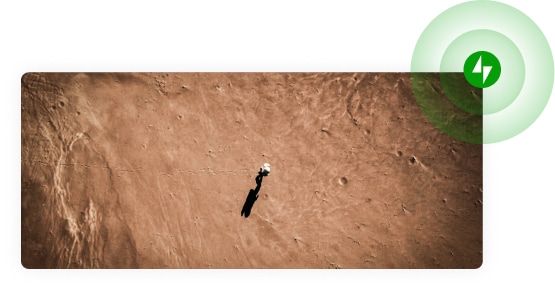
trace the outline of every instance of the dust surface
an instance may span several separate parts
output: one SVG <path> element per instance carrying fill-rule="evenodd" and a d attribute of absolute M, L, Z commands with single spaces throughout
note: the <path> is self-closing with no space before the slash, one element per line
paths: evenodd
<path fill-rule="evenodd" d="M 467 144 L 453 139 L 436 129 L 421 112 L 412 93 L 409 73 L 29 73 L 22 76 L 21 181 L 21 262 L 27 268 L 425 268 L 477 268 L 482 263 L 482 145 Z M 260 166 L 267 161 L 271 165 L 271 174 L 255 181 Z"/>

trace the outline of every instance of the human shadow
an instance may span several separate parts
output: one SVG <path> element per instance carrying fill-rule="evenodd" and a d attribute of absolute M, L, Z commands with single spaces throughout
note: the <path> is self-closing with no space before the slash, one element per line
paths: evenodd
<path fill-rule="evenodd" d="M 257 185 L 255 189 L 250 189 L 248 195 L 244 204 L 241 212 L 241 216 L 248 218 L 251 212 L 252 208 L 254 204 L 258 198 L 258 193 L 261 187 L 263 176 L 266 176 L 262 173 L 259 173 L 257 177 L 255 179 Z"/>

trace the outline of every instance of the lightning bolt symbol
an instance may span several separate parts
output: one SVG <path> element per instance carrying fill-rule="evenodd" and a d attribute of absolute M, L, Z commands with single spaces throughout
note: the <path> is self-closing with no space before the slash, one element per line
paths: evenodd
<path fill-rule="evenodd" d="M 492 66 L 484 66 L 483 69 L 483 83 L 485 84 L 487 78 L 492 69 Z"/>
<path fill-rule="evenodd" d="M 482 73 L 482 57 L 480 56 L 472 72 L 473 73 Z"/>
<path fill-rule="evenodd" d="M 492 66 L 482 66 L 482 57 L 480 56 L 472 72 L 473 73 L 483 73 L 483 83 L 485 83 L 487 78 L 489 75 L 492 69 Z"/>

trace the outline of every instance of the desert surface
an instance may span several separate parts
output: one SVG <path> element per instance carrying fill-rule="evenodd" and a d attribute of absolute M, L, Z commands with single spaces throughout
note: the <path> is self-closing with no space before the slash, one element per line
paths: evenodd
<path fill-rule="evenodd" d="M 423 114 L 412 92 L 410 73 L 26 73 L 21 82 L 21 263 L 25 268 L 114 268 L 241 269 L 264 268 L 278 269 L 375 268 L 478 268 L 482 262 L 482 145 L 457 141 L 435 128 Z M 271 174 L 258 178 L 258 169 L 266 162 L 271 165 Z"/>

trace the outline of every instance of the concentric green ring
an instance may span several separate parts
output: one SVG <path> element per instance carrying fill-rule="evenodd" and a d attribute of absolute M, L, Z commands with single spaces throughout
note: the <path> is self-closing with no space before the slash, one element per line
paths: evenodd
<path fill-rule="evenodd" d="M 526 68 L 524 82 L 518 96 L 511 102 L 507 100 L 500 101 L 503 95 L 512 95 L 516 93 L 510 89 L 499 86 L 500 93 L 489 92 L 487 87 L 484 91 L 484 97 L 497 100 L 485 106 L 484 112 L 491 112 L 483 116 L 483 137 L 481 142 L 488 144 L 503 141 L 518 135 L 531 125 L 540 116 L 548 101 L 553 87 L 554 77 L 554 69 L 553 56 L 546 38 L 536 24 L 528 17 L 518 10 L 508 5 L 491 1 L 474 1 L 463 3 L 448 9 L 435 18 L 425 29 L 417 42 L 413 54 L 411 66 L 411 73 L 434 72 L 441 71 L 442 57 L 453 41 L 463 34 L 477 30 L 489 30 L 510 39 L 519 50 Z M 451 136 L 457 135 L 452 132 L 452 126 L 442 126 L 441 130 Z M 421 95 L 415 89 L 414 94 L 421 105 L 425 95 Z M 503 74 L 507 73 L 506 66 L 510 63 L 500 59 L 503 67 Z M 424 113 L 428 117 L 436 112 L 425 112 L 429 109 L 421 106 Z M 460 140 L 470 142 L 463 137 L 457 136 Z M 478 45 L 478 50 L 489 50 Z M 463 72 L 461 66 L 456 72 Z M 430 119 L 434 125 L 439 126 Z M 497 52 L 491 51 L 497 56 Z M 468 130 L 467 127 L 460 130 Z M 421 78 L 412 78 L 416 80 Z"/>
<path fill-rule="evenodd" d="M 483 90 L 482 114 L 490 114 L 498 112 L 508 107 L 518 96 L 524 84 L 525 76 L 525 64 L 521 53 L 514 43 L 507 37 L 497 32 L 490 30 L 475 30 L 464 33 L 454 40 L 447 48 L 441 59 L 440 72 L 462 72 L 465 61 L 472 54 L 477 51 L 487 51 L 495 55 L 499 60 L 503 69 L 500 77 L 495 84 Z M 480 113 L 470 109 L 462 103 L 460 98 L 450 97 L 453 96 L 447 89 L 449 87 L 444 86 L 447 95 L 453 103 L 463 110 L 473 114 Z"/>

